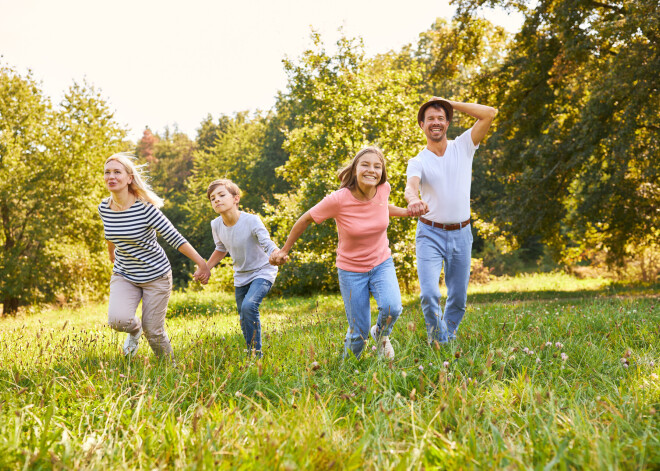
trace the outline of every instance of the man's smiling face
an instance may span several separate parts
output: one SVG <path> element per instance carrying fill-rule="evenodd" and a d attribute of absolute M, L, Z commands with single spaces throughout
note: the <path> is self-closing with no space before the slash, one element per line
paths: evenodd
<path fill-rule="evenodd" d="M 425 111 L 424 116 L 424 121 L 419 123 L 426 136 L 428 141 L 435 142 L 440 142 L 446 138 L 446 132 L 449 126 L 449 122 L 446 117 L 446 113 L 444 109 L 440 107 L 429 106 Z"/>

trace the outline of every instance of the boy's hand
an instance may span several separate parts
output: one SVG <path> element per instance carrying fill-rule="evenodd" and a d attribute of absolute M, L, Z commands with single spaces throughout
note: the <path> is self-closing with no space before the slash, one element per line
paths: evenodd
<path fill-rule="evenodd" d="M 209 270 L 207 265 L 205 264 L 202 266 L 198 266 L 198 267 L 197 271 L 193 274 L 194 279 L 205 285 L 208 283 L 210 276 L 210 270 Z"/>
<path fill-rule="evenodd" d="M 281 250 L 277 250 L 272 252 L 269 258 L 269 262 L 271 265 L 280 266 L 287 262 L 288 260 L 288 254 L 285 252 Z"/>

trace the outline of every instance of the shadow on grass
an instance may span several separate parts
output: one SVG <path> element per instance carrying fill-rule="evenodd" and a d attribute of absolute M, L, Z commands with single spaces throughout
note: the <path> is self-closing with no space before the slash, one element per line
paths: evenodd
<path fill-rule="evenodd" d="M 660 283 L 644 284 L 634 284 L 614 283 L 598 289 L 587 289 L 567 290 L 563 289 L 535 290 L 517 290 L 468 294 L 468 304 L 507 303 L 530 301 L 553 301 L 587 299 L 614 297 L 651 297 L 660 295 Z M 181 296 L 170 301 L 167 315 L 169 319 L 180 317 L 206 317 L 211 318 L 218 315 L 235 316 L 238 323 L 238 314 L 233 297 L 228 297 L 227 293 L 218 293 L 201 297 L 191 297 Z M 313 315 L 319 311 L 331 309 L 343 311 L 343 304 L 339 293 L 313 293 L 308 296 L 280 296 L 274 295 L 266 297 L 261 309 L 266 313 L 276 311 L 287 311 L 298 314 Z M 408 307 L 419 305 L 419 299 L 417 295 L 410 298 L 404 295 L 403 306 Z M 446 296 L 443 295 L 442 304 L 446 301 Z"/>
<path fill-rule="evenodd" d="M 491 293 L 474 293 L 468 294 L 468 303 L 483 303 L 506 302 L 531 301 L 548 301 L 581 299 L 611 297 L 641 297 L 658 296 L 660 293 L 660 283 L 647 284 L 643 285 L 639 284 L 627 284 L 615 283 L 599 289 L 591 290 L 587 289 L 579 290 L 546 290 L 524 291 L 493 292 Z"/>

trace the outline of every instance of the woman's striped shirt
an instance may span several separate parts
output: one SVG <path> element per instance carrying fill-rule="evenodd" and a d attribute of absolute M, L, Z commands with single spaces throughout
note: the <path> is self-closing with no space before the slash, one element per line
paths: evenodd
<path fill-rule="evenodd" d="M 157 234 L 161 235 L 170 245 L 177 249 L 187 241 L 174 227 L 164 214 L 155 206 L 138 200 L 129 208 L 123 211 L 112 211 L 109 206 L 109 199 L 105 199 L 97 207 L 104 226 L 105 239 L 115 244 L 115 261 L 113 271 L 136 283 L 144 283 L 154 280 L 170 271 L 171 267 L 163 249 L 157 242 Z"/>

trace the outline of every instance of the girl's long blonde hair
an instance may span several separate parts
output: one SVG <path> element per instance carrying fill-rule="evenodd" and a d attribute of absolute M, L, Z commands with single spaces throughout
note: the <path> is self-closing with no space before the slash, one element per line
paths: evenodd
<path fill-rule="evenodd" d="M 106 160 L 104 166 L 113 159 L 123 165 L 129 175 L 133 177 L 128 189 L 137 199 L 143 202 L 151 204 L 160 209 L 164 203 L 163 199 L 156 195 L 149 184 L 145 180 L 145 176 L 140 172 L 145 165 L 136 165 L 134 162 L 135 158 L 131 153 L 125 152 L 113 154 Z M 112 196 L 109 196 L 108 204 L 112 202 Z"/>

